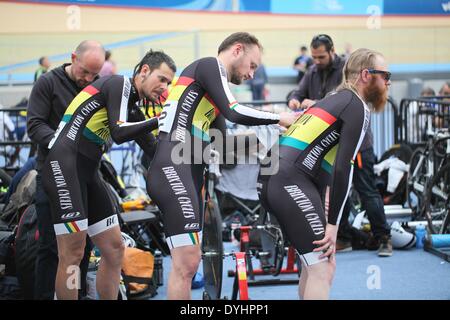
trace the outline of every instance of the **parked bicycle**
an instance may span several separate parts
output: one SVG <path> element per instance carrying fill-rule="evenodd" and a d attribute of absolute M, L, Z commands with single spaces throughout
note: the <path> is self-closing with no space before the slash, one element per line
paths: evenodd
<path fill-rule="evenodd" d="M 413 211 L 413 218 L 416 220 L 424 216 L 424 207 L 426 192 L 428 186 L 432 178 L 435 174 L 446 162 L 447 155 L 444 147 L 450 136 L 448 129 L 444 128 L 440 129 L 434 129 L 433 122 L 437 114 L 436 110 L 432 108 L 425 108 L 419 112 L 427 115 L 426 131 L 427 141 L 424 147 L 418 147 L 413 153 L 411 157 L 407 180 L 407 200 L 410 207 Z"/>
<path fill-rule="evenodd" d="M 446 153 L 441 165 L 438 170 L 429 183 L 426 193 L 424 207 L 425 216 L 428 222 L 429 229 L 431 233 L 447 234 L 450 233 L 450 157 L 450 136 L 445 139 L 446 143 Z M 441 220 L 440 224 L 434 222 Z"/>

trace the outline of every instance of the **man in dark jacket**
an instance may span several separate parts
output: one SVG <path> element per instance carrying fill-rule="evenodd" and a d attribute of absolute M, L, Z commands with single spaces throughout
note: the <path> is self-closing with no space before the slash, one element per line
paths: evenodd
<path fill-rule="evenodd" d="M 37 166 L 38 173 L 37 178 L 37 190 L 35 198 L 39 232 L 39 246 L 36 264 L 35 299 L 53 299 L 58 259 L 57 246 L 49 204 L 49 200 L 42 187 L 41 167 L 48 153 L 48 145 L 56 130 L 66 109 L 77 94 L 86 86 L 97 78 L 105 59 L 105 52 L 101 44 L 96 41 L 88 40 L 80 43 L 71 56 L 71 63 L 67 63 L 41 76 L 34 85 L 29 100 L 27 114 L 27 128 L 30 139 L 38 145 Z"/>
<path fill-rule="evenodd" d="M 342 71 L 345 61 L 335 54 L 334 44 L 330 36 L 323 34 L 313 37 L 311 44 L 311 54 L 313 59 L 314 65 L 310 67 L 305 75 L 300 82 L 298 89 L 292 92 L 288 99 L 288 107 L 294 110 L 306 108 L 315 103 L 315 101 L 324 98 L 326 94 L 334 90 L 342 82 Z"/>

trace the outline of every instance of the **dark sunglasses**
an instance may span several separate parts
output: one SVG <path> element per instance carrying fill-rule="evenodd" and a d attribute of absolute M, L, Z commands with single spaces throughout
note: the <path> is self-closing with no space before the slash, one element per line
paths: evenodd
<path fill-rule="evenodd" d="M 368 72 L 372 74 L 382 74 L 384 76 L 384 80 L 387 81 L 389 81 L 391 77 L 391 72 L 379 70 L 373 69 L 368 69 Z"/>

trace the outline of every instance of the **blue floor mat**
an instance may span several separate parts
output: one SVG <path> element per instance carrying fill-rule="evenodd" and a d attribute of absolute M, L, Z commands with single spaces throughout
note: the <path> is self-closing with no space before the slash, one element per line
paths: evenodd
<path fill-rule="evenodd" d="M 337 254 L 337 269 L 330 295 L 330 299 L 337 300 L 424 300 L 432 299 L 441 300 L 450 300 L 450 264 L 442 259 L 423 250 L 414 248 L 406 251 L 394 250 L 393 257 L 383 258 L 378 257 L 376 251 L 355 251 Z M 261 286 L 249 288 L 249 297 L 253 300 L 298 300 L 297 285 L 278 285 L 276 286 Z M 234 268 L 234 260 L 227 256 L 224 260 L 224 269 L 222 295 L 231 299 L 233 279 L 227 276 L 227 271 Z M 170 257 L 164 257 L 164 285 L 158 289 L 158 295 L 151 300 L 163 300 L 167 298 L 167 281 L 170 268 Z M 192 293 L 192 300 L 202 300 L 203 289 L 194 289 Z M 225 251 L 228 252 L 232 250 L 237 251 L 238 248 L 229 243 L 225 243 Z M 281 275 L 282 278 L 292 279 L 294 275 Z M 254 266 L 258 267 L 259 263 L 255 261 Z M 263 277 L 256 277 L 257 281 Z M 264 276 L 269 279 L 273 276 Z"/>

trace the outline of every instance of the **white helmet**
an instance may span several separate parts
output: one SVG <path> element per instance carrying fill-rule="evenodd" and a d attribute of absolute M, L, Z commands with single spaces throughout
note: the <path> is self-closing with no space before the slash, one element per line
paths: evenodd
<path fill-rule="evenodd" d="M 123 242 L 125 246 L 126 247 L 130 247 L 134 248 L 136 247 L 136 243 L 134 239 L 129 235 L 123 232 L 121 232 Z"/>
<path fill-rule="evenodd" d="M 393 248 L 400 249 L 407 249 L 411 248 L 415 246 L 416 240 L 415 234 L 405 231 L 398 221 L 394 221 L 391 226 L 391 239 Z"/>

